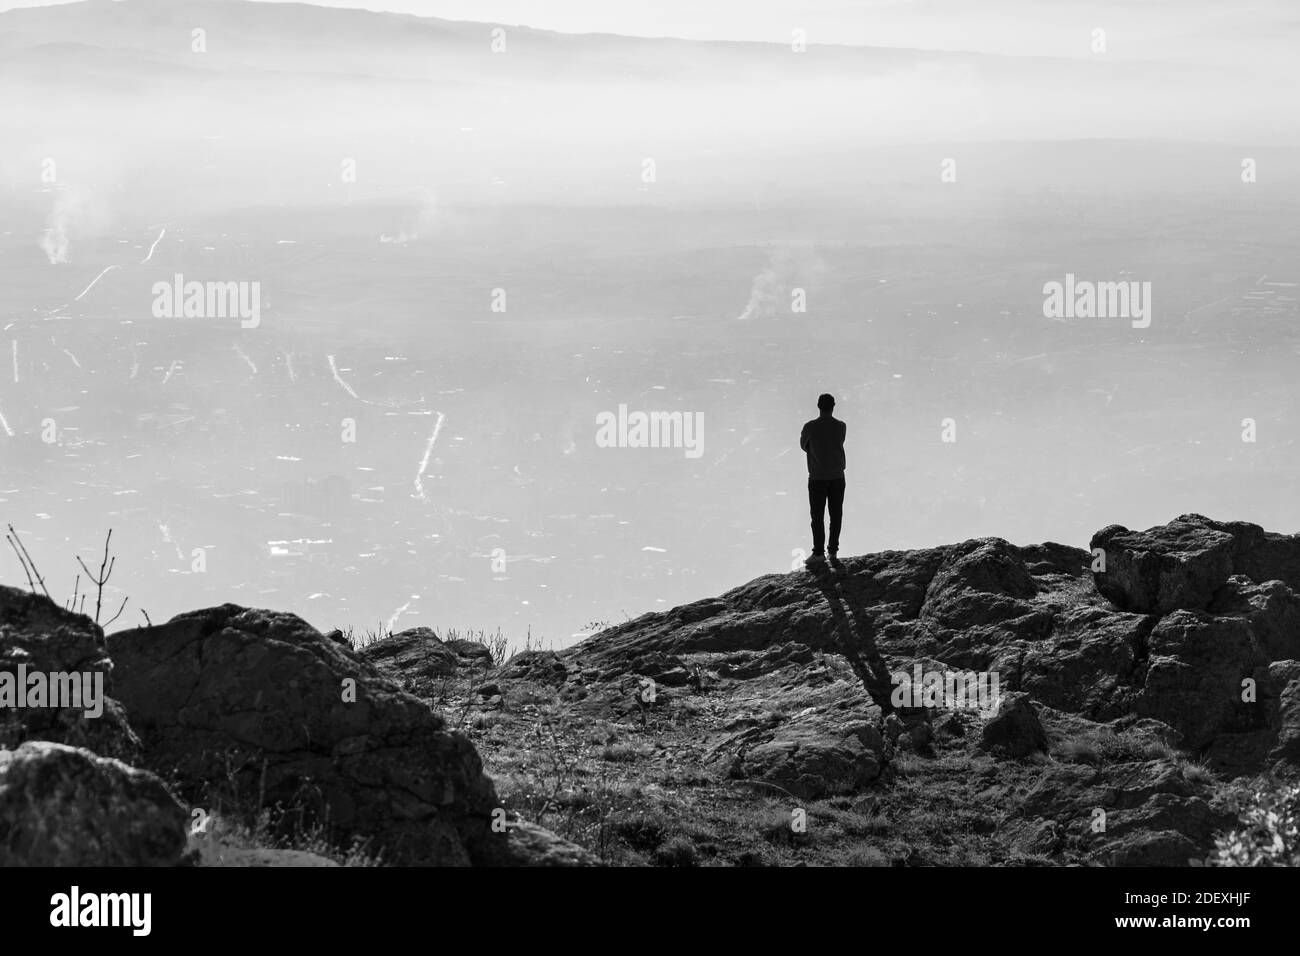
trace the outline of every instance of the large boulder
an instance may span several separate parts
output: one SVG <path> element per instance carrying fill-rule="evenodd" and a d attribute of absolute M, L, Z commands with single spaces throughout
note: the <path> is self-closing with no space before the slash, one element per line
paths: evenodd
<path fill-rule="evenodd" d="M 87 748 L 99 754 L 133 762 L 139 751 L 139 742 L 129 724 L 123 707 L 115 697 L 112 667 L 101 628 L 86 616 L 65 610 L 46 597 L 0 585 L 0 748 L 15 748 L 28 739 L 50 740 Z M 53 675 L 86 675 L 79 683 L 83 695 L 82 706 L 51 707 L 48 699 L 43 706 L 18 706 L 5 695 L 18 692 L 19 677 L 28 682 L 28 691 L 36 688 L 31 678 L 38 673 L 45 682 Z M 84 694 L 102 686 L 102 713 L 87 717 L 101 706 L 91 707 Z"/>
<path fill-rule="evenodd" d="M 1204 610 L 1232 572 L 1235 540 L 1231 533 L 1217 529 L 1200 516 L 1183 516 L 1165 525 L 1138 532 L 1113 524 L 1093 535 L 1090 548 L 1104 552 L 1104 571 L 1100 565 L 1093 573 L 1097 589 L 1120 609 L 1146 614 L 1163 614 L 1179 609 Z"/>
<path fill-rule="evenodd" d="M 227 605 L 183 614 L 162 625 L 114 634 L 108 644 L 117 666 L 118 690 L 145 745 L 150 767 L 177 775 L 191 800 L 208 800 L 216 784 L 227 801 L 255 795 L 267 805 L 281 804 L 328 823 L 340 843 L 363 837 L 391 863 L 457 865 L 490 860 L 502 838 L 489 827 L 497 796 L 473 746 L 425 703 L 403 691 L 372 664 L 292 614 Z"/>
<path fill-rule="evenodd" d="M 1236 616 L 1245 618 L 1250 624 L 1262 654 L 1269 661 L 1300 659 L 1300 596 L 1291 587 L 1279 580 L 1270 580 L 1257 584 L 1243 575 L 1233 575 L 1225 586 L 1219 590 L 1209 609 L 1215 616 Z"/>
<path fill-rule="evenodd" d="M 31 741 L 13 750 L 0 750 L 0 866 L 177 866 L 186 848 L 187 813 L 155 775 L 110 758 L 99 757 L 85 749 L 47 741 Z"/>
<path fill-rule="evenodd" d="M 1244 681 L 1268 663 L 1259 647 L 1249 621 L 1235 617 L 1216 617 L 1204 612 L 1178 611 L 1164 616 L 1151 631 L 1147 643 L 1148 659 L 1144 687 L 1135 702 L 1135 713 L 1163 721 L 1181 733 L 1189 748 L 1198 749 L 1208 745 L 1219 733 L 1242 731 L 1261 726 L 1265 717 L 1258 706 L 1242 699 Z"/>

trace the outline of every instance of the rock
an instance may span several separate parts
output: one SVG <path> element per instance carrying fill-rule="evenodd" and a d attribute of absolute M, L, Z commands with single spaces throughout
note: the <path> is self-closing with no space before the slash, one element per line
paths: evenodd
<path fill-rule="evenodd" d="M 372 663 L 410 693 L 425 700 L 440 699 L 447 678 L 454 674 L 460 665 L 460 660 L 454 651 L 438 639 L 434 631 L 424 626 L 398 632 L 370 643 L 358 651 L 362 658 Z"/>
<path fill-rule="evenodd" d="M 491 865 L 534 867 L 574 867 L 599 865 L 599 861 L 585 849 L 543 828 L 516 817 L 507 818 L 505 846 L 497 851 L 498 855 L 491 860 Z"/>
<path fill-rule="evenodd" d="M 1037 588 L 1017 549 L 1002 539 L 977 539 L 953 547 L 941 564 L 930 584 L 920 614 L 921 619 L 934 621 L 948 627 L 959 629 L 1022 617 L 1033 609 L 1025 602 L 1036 595 Z"/>
<path fill-rule="evenodd" d="M 559 653 L 552 651 L 523 651 L 513 656 L 506 664 L 501 673 L 502 678 L 514 680 L 529 680 L 544 683 L 563 683 L 567 678 L 568 671 Z"/>
<path fill-rule="evenodd" d="M 933 727 L 928 720 L 921 719 L 913 722 L 908 731 L 907 738 L 912 749 L 920 751 L 928 747 L 934 735 Z"/>
<path fill-rule="evenodd" d="M 1122 728 L 1117 728 L 1120 735 L 1139 745 L 1175 749 L 1182 749 L 1185 745 L 1183 735 L 1166 723 L 1150 718 L 1139 718 L 1126 723 Z"/>
<path fill-rule="evenodd" d="M 118 691 L 137 725 L 151 768 L 175 773 L 195 799 L 206 799 L 210 784 L 229 780 L 238 797 L 261 793 L 263 804 L 302 808 L 309 819 L 327 820 L 341 845 L 362 836 L 391 863 L 455 865 L 484 861 L 501 838 L 488 829 L 489 818 L 498 801 L 474 747 L 423 702 L 404 692 L 363 656 L 329 640 L 295 615 L 226 605 L 180 615 L 163 625 L 113 634 L 108 646 L 117 664 Z M 344 680 L 355 680 L 355 702 L 344 701 Z"/>
<path fill-rule="evenodd" d="M 1235 540 L 1232 534 L 1215 528 L 1200 516 L 1185 515 L 1166 525 L 1135 532 L 1118 525 L 1110 525 L 1093 535 L 1090 548 L 1104 550 L 1105 570 L 1093 571 L 1096 588 L 1120 609 L 1147 614 L 1165 614 L 1178 609 L 1204 610 L 1232 572 Z"/>
<path fill-rule="evenodd" d="M 631 672 L 655 681 L 658 686 L 682 687 L 690 683 L 690 674 L 680 658 L 676 656 L 653 651 L 636 658 L 631 665 Z"/>
<path fill-rule="evenodd" d="M 934 719 L 932 727 L 934 736 L 943 739 L 959 738 L 964 737 L 966 730 L 964 722 L 960 714 L 955 712 L 946 712 L 940 714 Z"/>
<path fill-rule="evenodd" d="M 1134 866 L 1185 866 L 1191 857 L 1204 856 L 1213 845 L 1214 833 L 1234 820 L 1231 814 L 1208 799 L 1210 788 L 1203 783 L 1189 781 L 1175 764 L 1164 759 L 1126 763 L 1101 768 L 1074 764 L 1049 764 L 1021 802 L 1019 820 L 1056 822 L 1060 826 L 1063 844 L 1083 853 L 1086 861 L 1096 864 Z M 1005 827 L 998 831 L 999 838 L 1012 835 Z"/>
<path fill-rule="evenodd" d="M 189 815 L 155 775 L 110 758 L 99 757 L 85 749 L 47 741 L 31 741 L 13 750 L 0 750 L 0 866 L 172 866 L 180 863 L 186 844 Z"/>
<path fill-rule="evenodd" d="M 724 676 L 743 679 L 763 675 L 789 666 L 810 663 L 813 658 L 813 650 L 803 643 L 779 644 L 759 652 L 749 651 L 741 651 L 730 655 L 719 663 L 719 671 Z"/>
<path fill-rule="evenodd" d="M 1257 584 L 1243 575 L 1233 575 L 1225 586 L 1220 589 L 1210 607 L 1210 612 L 1217 616 L 1235 616 L 1245 618 L 1250 624 L 1261 653 L 1269 661 L 1300 659 L 1300 596 L 1289 586 L 1276 579 Z"/>
<path fill-rule="evenodd" d="M 1023 758 L 1034 752 L 1046 752 L 1049 745 L 1046 735 L 1028 694 L 1012 692 L 1003 695 L 993 718 L 982 728 L 980 749 L 1014 758 Z"/>
<path fill-rule="evenodd" d="M 114 695 L 113 665 L 107 653 L 103 631 L 86 616 L 65 610 L 45 597 L 0 585 L 0 674 L 12 675 L 15 691 L 21 664 L 25 674 L 89 674 L 90 687 L 102 679 L 103 715 L 86 717 L 87 706 L 65 708 L 0 706 L 0 748 L 14 749 L 28 739 L 49 740 L 87 748 L 101 755 L 133 761 L 138 757 L 140 743 L 129 724 L 124 709 Z"/>
<path fill-rule="evenodd" d="M 335 628 L 325 633 L 326 638 L 341 644 L 347 647 L 351 648 L 351 643 L 341 629 Z"/>
<path fill-rule="evenodd" d="M 1219 733 L 1249 730 L 1263 725 L 1264 715 L 1258 706 L 1241 701 L 1242 681 L 1267 664 L 1247 620 L 1182 610 L 1168 614 L 1159 621 L 1148 638 L 1148 661 L 1144 686 L 1134 705 L 1136 714 L 1161 720 L 1182 734 L 1188 747 L 1201 750 Z"/>
<path fill-rule="evenodd" d="M 1013 818 L 998 829 L 999 838 L 1010 848 L 1024 855 L 1051 855 L 1059 849 L 1063 839 L 1060 826 L 1055 820 L 1045 820 L 1040 818 L 1026 819 Z"/>
<path fill-rule="evenodd" d="M 476 641 L 460 639 L 448 639 L 443 645 L 454 654 L 462 666 L 474 668 L 489 668 L 493 666 L 492 651 L 485 645 Z"/>
<path fill-rule="evenodd" d="M 1273 662 L 1269 669 L 1270 684 L 1276 689 L 1276 731 L 1273 745 L 1267 756 L 1273 772 L 1280 777 L 1293 778 L 1300 775 L 1300 661 Z"/>
<path fill-rule="evenodd" d="M 1129 712 L 1145 676 L 1140 664 L 1145 658 L 1147 636 L 1155 623 L 1154 617 L 1118 612 L 1105 608 L 1083 605 L 1064 609 L 1055 616 L 1052 630 L 1047 640 L 1031 642 L 1027 647 L 1020 664 L 1019 687 L 1040 702 L 1055 708 L 1077 712 L 1093 720 L 1108 720 Z"/>
<path fill-rule="evenodd" d="M 884 745 L 878 724 L 869 720 L 854 720 L 838 725 L 824 713 L 785 723 L 773 731 L 759 733 L 750 738 L 759 742 L 741 749 L 729 767 L 731 778 L 760 781 L 786 789 L 800 799 L 817 799 L 829 795 L 854 792 L 873 782 L 881 773 Z"/>

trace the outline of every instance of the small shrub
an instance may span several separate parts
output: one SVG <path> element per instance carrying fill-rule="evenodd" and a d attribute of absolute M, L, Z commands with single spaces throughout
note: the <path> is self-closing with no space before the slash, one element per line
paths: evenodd
<path fill-rule="evenodd" d="M 1230 867 L 1255 866 L 1300 866 L 1300 785 L 1277 785 L 1264 788 L 1236 801 L 1241 827 L 1216 838 L 1216 851 L 1208 861 L 1210 865 Z"/>

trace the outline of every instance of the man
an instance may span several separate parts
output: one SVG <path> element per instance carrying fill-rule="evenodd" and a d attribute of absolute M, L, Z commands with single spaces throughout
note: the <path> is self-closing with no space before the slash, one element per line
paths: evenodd
<path fill-rule="evenodd" d="M 809 477 L 808 489 L 814 550 L 806 563 L 810 564 L 823 560 L 825 543 L 831 566 L 841 568 L 838 558 L 839 541 L 842 519 L 842 507 L 845 491 L 845 457 L 843 446 L 846 435 L 846 424 L 832 417 L 835 400 L 830 394 L 822 394 L 818 399 L 819 417 L 804 424 L 800 438 L 800 448 L 806 452 Z M 829 542 L 825 540 L 823 516 L 828 506 L 830 517 Z"/>

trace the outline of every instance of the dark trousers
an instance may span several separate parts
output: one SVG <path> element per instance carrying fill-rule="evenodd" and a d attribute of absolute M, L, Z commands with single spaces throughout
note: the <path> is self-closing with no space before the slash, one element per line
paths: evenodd
<path fill-rule="evenodd" d="M 842 509 L 846 485 L 845 479 L 822 480 L 809 478 L 808 487 L 814 553 L 824 552 L 825 534 L 823 519 L 825 509 L 829 506 L 830 523 L 828 551 L 833 554 L 838 553 L 842 518 Z"/>

